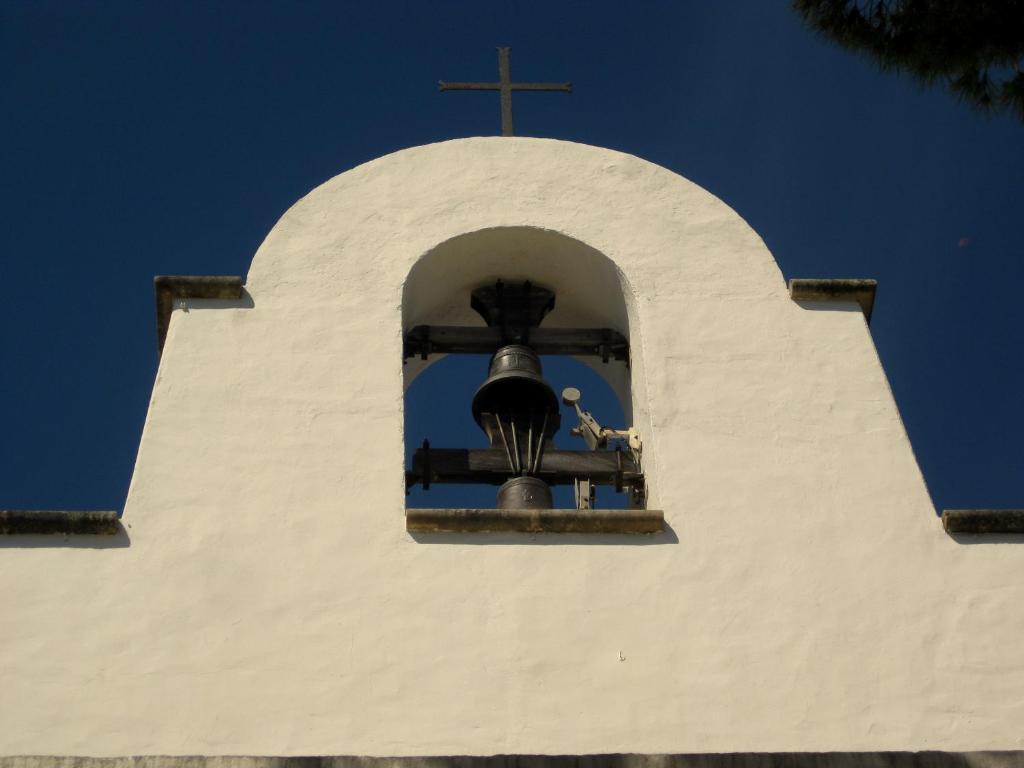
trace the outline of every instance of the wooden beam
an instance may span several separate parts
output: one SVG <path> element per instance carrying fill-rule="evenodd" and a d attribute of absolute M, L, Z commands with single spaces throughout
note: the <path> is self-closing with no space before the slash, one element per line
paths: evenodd
<path fill-rule="evenodd" d="M 499 449 L 420 449 L 413 453 L 411 470 L 406 476 L 407 487 L 422 483 L 425 476 L 430 484 L 483 484 L 500 485 L 512 477 L 506 453 Z M 593 484 L 610 486 L 642 484 L 643 475 L 628 452 L 545 450 L 537 476 L 552 485 L 570 485 L 577 478 L 590 479 Z"/>
<path fill-rule="evenodd" d="M 619 332 L 605 328 L 590 329 L 570 328 L 532 328 L 525 343 L 543 355 L 570 355 L 599 357 L 604 361 L 615 360 L 629 362 L 629 340 Z M 501 329 L 497 327 L 421 326 L 415 327 L 404 336 L 403 359 L 418 356 L 424 359 L 432 354 L 493 354 L 503 343 Z"/>

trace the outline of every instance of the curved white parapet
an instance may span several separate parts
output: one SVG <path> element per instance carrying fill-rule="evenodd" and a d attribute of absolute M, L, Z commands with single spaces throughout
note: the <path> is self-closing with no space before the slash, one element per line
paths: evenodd
<path fill-rule="evenodd" d="M 418 147 L 375 160 L 332 179 L 291 207 L 258 250 L 239 300 L 193 300 L 173 311 L 124 515 L 125 545 L 101 550 L 0 541 L 0 755 L 570 755 L 1013 750 L 1024 742 L 1024 548 L 999 541 L 953 539 L 939 525 L 857 301 L 795 302 L 765 244 L 735 212 L 704 190 L 663 168 L 611 150 L 540 139 L 479 138 Z M 665 532 L 644 536 L 515 533 L 415 538 L 405 530 L 403 424 L 403 333 L 415 325 L 471 318 L 465 292 L 495 277 L 533 278 L 559 294 L 551 327 L 593 323 L 628 337 L 632 363 L 610 376 L 643 440 L 650 509 L 663 512 Z"/>

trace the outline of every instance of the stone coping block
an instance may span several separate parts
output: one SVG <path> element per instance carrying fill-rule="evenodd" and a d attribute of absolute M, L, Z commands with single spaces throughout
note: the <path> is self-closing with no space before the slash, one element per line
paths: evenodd
<path fill-rule="evenodd" d="M 866 322 L 870 324 L 877 288 L 877 281 L 873 279 L 790 279 L 789 286 L 791 298 L 795 301 L 855 301 L 861 306 Z"/>
<path fill-rule="evenodd" d="M 942 516 L 943 527 L 947 533 L 956 534 L 1024 534 L 1024 509 L 951 509 L 943 511 Z"/>
<path fill-rule="evenodd" d="M 162 275 L 154 277 L 158 354 L 162 352 L 169 326 L 174 300 L 195 298 L 208 299 L 240 299 L 242 290 L 242 278 L 238 276 L 207 276 Z"/>
<path fill-rule="evenodd" d="M 55 534 L 98 535 L 116 535 L 121 529 L 118 512 L 113 511 L 15 510 L 0 510 L 0 535 Z"/>
<path fill-rule="evenodd" d="M 622 509 L 616 510 L 540 509 L 406 509 L 406 530 L 411 533 L 486 533 L 509 532 L 540 533 L 574 533 L 653 534 L 663 530 L 664 518 L 662 511 Z"/>
<path fill-rule="evenodd" d="M 598 754 L 572 755 L 501 754 L 485 756 L 280 756 L 144 756 L 122 757 L 26 756 L 0 757 L 0 768 L 1024 768 L 1024 751 L 1003 751 L 942 752 L 938 751 L 721 753 L 689 754 Z"/>

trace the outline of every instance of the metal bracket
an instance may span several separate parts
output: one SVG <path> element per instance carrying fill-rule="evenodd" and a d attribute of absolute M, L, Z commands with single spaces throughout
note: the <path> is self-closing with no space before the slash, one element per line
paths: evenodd
<path fill-rule="evenodd" d="M 565 405 L 574 407 L 580 423 L 569 431 L 572 435 L 582 437 L 592 451 L 607 447 L 610 440 L 622 440 L 627 444 L 633 456 L 635 464 L 639 467 L 642 450 L 642 443 L 638 432 L 633 426 L 626 429 L 614 429 L 602 427 L 589 411 L 584 410 L 580 407 L 581 391 L 575 388 L 565 388 L 562 393 L 562 401 Z"/>
<path fill-rule="evenodd" d="M 422 487 L 425 491 L 430 489 L 432 470 L 431 463 L 430 444 L 428 439 L 424 439 L 422 446 Z"/>
<path fill-rule="evenodd" d="M 580 510 L 588 510 L 594 508 L 595 496 L 595 487 L 588 478 L 578 478 L 574 480 L 576 508 Z"/>

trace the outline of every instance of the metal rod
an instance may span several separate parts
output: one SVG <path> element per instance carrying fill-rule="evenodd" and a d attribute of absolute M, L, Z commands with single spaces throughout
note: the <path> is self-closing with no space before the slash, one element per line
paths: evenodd
<path fill-rule="evenodd" d="M 546 436 L 546 429 L 548 417 L 548 412 L 545 410 L 543 418 L 542 426 L 538 448 L 531 471 L 534 475 L 538 471 L 543 453 Z"/>
<path fill-rule="evenodd" d="M 527 470 L 526 474 L 532 473 L 533 441 L 533 414 L 531 413 L 529 420 L 527 446 L 526 466 Z"/>
<path fill-rule="evenodd" d="M 516 461 L 516 465 L 514 468 L 514 474 L 518 475 L 521 473 L 519 449 L 514 418 L 510 415 L 510 422 L 513 452 Z"/>
<path fill-rule="evenodd" d="M 510 470 L 515 474 L 515 465 L 509 448 L 509 444 L 504 432 L 499 415 L 495 415 L 494 417 L 497 424 L 498 428 L 509 464 Z"/>
<path fill-rule="evenodd" d="M 439 81 L 439 91 L 458 90 L 474 90 L 497 91 L 501 90 L 501 84 L 496 82 L 492 83 L 484 82 L 463 82 Z"/>
<path fill-rule="evenodd" d="M 512 104 L 512 95 L 509 54 L 510 48 L 501 46 L 498 50 L 502 132 L 502 136 L 510 136 L 514 135 Z"/>
<path fill-rule="evenodd" d="M 621 446 L 616 446 L 615 454 L 616 460 L 615 491 L 621 493 L 623 490 L 623 456 Z"/>

